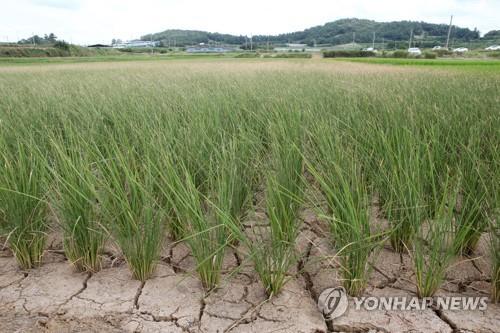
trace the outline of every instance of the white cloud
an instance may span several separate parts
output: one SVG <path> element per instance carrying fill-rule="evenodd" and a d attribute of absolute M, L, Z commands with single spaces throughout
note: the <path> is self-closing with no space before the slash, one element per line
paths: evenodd
<path fill-rule="evenodd" d="M 79 6 L 81 2 L 80 0 L 32 0 L 31 2 L 36 5 L 49 7 L 65 9 L 78 9 Z"/>
<path fill-rule="evenodd" d="M 438 23 L 448 23 L 450 14 L 455 14 L 454 23 L 460 26 L 479 29 L 483 33 L 493 29 L 500 29 L 498 14 L 500 10 L 500 0 L 422 0 L 418 1 L 386 0 L 310 0 L 306 1 L 290 0 L 256 0 L 252 1 L 226 0 L 101 0 L 19 0 L 2 2 L 0 14 L 0 41 L 8 36 L 10 40 L 26 37 L 33 33 L 41 34 L 53 32 L 61 38 L 77 43 L 109 42 L 113 38 L 132 39 L 151 32 L 157 32 L 172 28 L 205 30 L 215 32 L 238 34 L 274 34 L 299 30 L 345 17 L 353 17 L 373 19 L 379 21 L 414 20 Z"/>

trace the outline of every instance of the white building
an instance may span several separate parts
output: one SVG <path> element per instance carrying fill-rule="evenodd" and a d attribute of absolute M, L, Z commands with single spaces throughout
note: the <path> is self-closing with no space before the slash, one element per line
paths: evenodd
<path fill-rule="evenodd" d="M 159 45 L 159 42 L 155 41 L 148 41 L 136 40 L 132 40 L 134 41 L 129 41 L 117 44 L 115 44 L 111 47 L 116 48 L 137 48 L 150 47 L 154 47 Z"/>

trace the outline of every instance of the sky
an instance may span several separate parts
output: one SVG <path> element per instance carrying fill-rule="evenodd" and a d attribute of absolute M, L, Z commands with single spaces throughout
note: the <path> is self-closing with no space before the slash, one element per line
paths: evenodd
<path fill-rule="evenodd" d="M 77 44 L 110 43 L 113 38 L 125 40 L 134 39 L 151 32 L 158 32 L 168 29 L 187 29 L 243 35 L 276 34 L 301 30 L 338 19 L 354 17 L 384 21 L 413 20 L 449 24 L 450 15 L 454 15 L 454 24 L 461 27 L 478 28 L 482 34 L 492 30 L 500 30 L 500 0 L 310 0 L 254 0 L 250 1 L 230 0 L 40 0 L 0 0 L 0 41 L 16 41 L 34 34 L 43 35 L 52 32 L 61 39 Z"/>

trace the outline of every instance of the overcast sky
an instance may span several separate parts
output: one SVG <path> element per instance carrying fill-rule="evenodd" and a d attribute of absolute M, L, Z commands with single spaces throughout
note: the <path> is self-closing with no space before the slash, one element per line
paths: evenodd
<path fill-rule="evenodd" d="M 448 23 L 451 14 L 455 15 L 454 24 L 463 27 L 478 28 L 482 34 L 490 30 L 500 29 L 500 0 L 305 0 L 254 0 L 250 1 L 226 0 L 0 0 L 0 41 L 12 41 L 29 36 L 33 33 L 41 35 L 53 32 L 60 38 L 77 44 L 100 43 L 110 43 L 112 38 L 133 39 L 150 32 L 157 32 L 169 29 L 191 29 L 244 35 L 275 34 L 300 30 L 338 19 L 352 17 L 372 19 L 379 21 L 414 20 L 436 23 Z"/>

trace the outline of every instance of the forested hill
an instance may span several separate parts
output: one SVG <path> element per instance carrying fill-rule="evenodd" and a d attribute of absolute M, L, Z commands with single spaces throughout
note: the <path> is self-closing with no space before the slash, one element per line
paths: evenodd
<path fill-rule="evenodd" d="M 264 43 L 271 42 L 275 44 L 294 43 L 305 43 L 310 45 L 319 44 L 345 44 L 353 41 L 353 35 L 355 35 L 355 41 L 359 43 L 367 43 L 372 41 L 374 32 L 377 41 L 383 40 L 388 41 L 408 41 L 412 29 L 416 39 L 424 39 L 438 41 L 445 41 L 448 30 L 448 24 L 434 24 L 422 22 L 403 21 L 391 22 L 377 22 L 372 20 L 354 19 L 343 19 L 310 28 L 306 30 L 272 36 L 253 36 L 253 43 Z M 178 46 L 190 45 L 199 43 L 218 42 L 228 44 L 245 44 L 246 36 L 239 36 L 190 30 L 167 30 L 153 35 L 154 40 Z M 452 37 L 455 41 L 462 42 L 480 39 L 479 31 L 453 26 Z M 140 38 L 148 41 L 152 35 L 145 35 Z"/>

